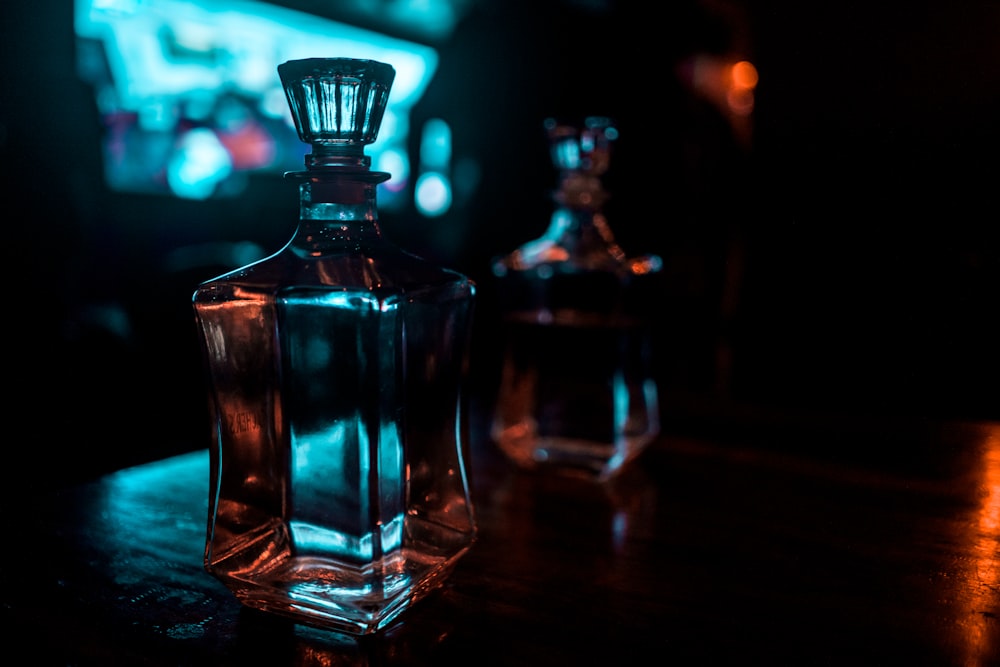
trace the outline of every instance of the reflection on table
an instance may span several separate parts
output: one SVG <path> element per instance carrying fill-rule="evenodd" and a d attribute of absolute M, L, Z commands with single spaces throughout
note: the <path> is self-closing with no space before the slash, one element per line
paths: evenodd
<path fill-rule="evenodd" d="M 10 541 L 5 551 L 3 600 L 9 636 L 39 664 L 267 664 L 272 665 L 425 664 L 546 665 L 619 664 L 649 660 L 702 663 L 990 665 L 1000 659 L 1000 426 L 993 424 L 865 424 L 854 426 L 841 423 L 814 428 L 753 429 L 698 438 L 675 435 L 662 436 L 623 476 L 606 485 L 515 471 L 487 442 L 475 443 L 471 457 L 480 538 L 441 591 L 410 610 L 385 634 L 361 640 L 246 610 L 202 569 L 207 503 L 208 453 L 199 451 L 116 472 L 89 484 L 5 505 Z"/>

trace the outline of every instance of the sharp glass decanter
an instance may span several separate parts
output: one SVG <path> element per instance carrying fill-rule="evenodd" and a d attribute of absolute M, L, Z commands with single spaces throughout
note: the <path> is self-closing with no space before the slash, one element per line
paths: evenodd
<path fill-rule="evenodd" d="M 474 542 L 476 531 L 466 466 L 466 372 L 476 285 L 466 277 L 400 250 L 382 237 L 375 191 L 391 175 L 371 170 L 364 146 L 375 141 L 396 71 L 388 64 L 366 60 L 319 58 L 289 61 L 277 67 L 299 136 L 312 147 L 303 170 L 284 175 L 299 185 L 300 218 L 292 239 L 274 255 L 199 285 L 192 298 L 207 372 L 212 426 L 209 524 L 203 564 L 246 606 L 288 616 L 300 622 L 358 634 L 374 633 L 441 584 Z"/>
<path fill-rule="evenodd" d="M 610 118 L 589 117 L 579 126 L 548 119 L 545 123 L 552 159 L 559 173 L 559 185 L 553 197 L 555 205 L 546 233 L 493 262 L 493 271 L 504 322 L 505 352 L 491 432 L 493 439 L 512 461 L 524 468 L 574 474 L 601 480 L 611 478 L 659 433 L 658 392 L 651 370 L 648 313 L 656 306 L 646 300 L 651 291 L 651 277 L 660 271 L 662 261 L 655 255 L 628 258 L 617 244 L 603 212 L 608 195 L 600 180 L 608 169 L 612 144 L 618 133 Z"/>

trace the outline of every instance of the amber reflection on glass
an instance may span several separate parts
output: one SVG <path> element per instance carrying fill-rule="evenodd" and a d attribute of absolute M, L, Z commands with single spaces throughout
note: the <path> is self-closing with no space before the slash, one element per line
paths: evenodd
<path fill-rule="evenodd" d="M 975 512 L 968 523 L 968 570 L 965 574 L 965 585 L 958 588 L 956 596 L 963 612 L 962 633 L 966 641 L 967 653 L 966 665 L 986 665 L 992 656 L 1000 656 L 1000 635 L 997 631 L 999 620 L 994 612 L 1000 605 L 1000 423 L 985 428 L 975 480 L 975 492 L 978 500 Z"/>

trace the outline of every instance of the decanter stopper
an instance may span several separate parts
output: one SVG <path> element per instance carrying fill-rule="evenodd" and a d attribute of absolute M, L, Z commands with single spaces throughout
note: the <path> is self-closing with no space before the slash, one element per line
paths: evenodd
<path fill-rule="evenodd" d="M 346 58 L 310 58 L 285 62 L 277 68 L 287 98 L 298 135 L 303 142 L 311 144 L 313 152 L 305 158 L 306 167 L 310 169 L 334 166 L 350 166 L 366 168 L 370 165 L 370 158 L 364 154 L 364 146 L 376 141 L 395 74 L 393 66 L 378 61 Z"/>
<path fill-rule="evenodd" d="M 550 149 L 554 165 L 561 170 L 573 170 L 596 176 L 604 174 L 608 169 L 612 142 L 617 139 L 617 130 L 608 117 L 593 116 L 586 118 L 582 127 L 559 123 L 554 119 L 546 119 L 545 126 L 550 143 Z"/>
<path fill-rule="evenodd" d="M 565 205 L 600 209 L 608 198 L 600 179 L 609 169 L 612 142 L 617 139 L 617 130 L 608 117 L 586 117 L 582 126 L 558 123 L 555 119 L 546 119 L 545 126 L 549 141 L 551 157 L 554 165 L 560 172 L 560 189 L 555 195 L 556 202 Z"/>

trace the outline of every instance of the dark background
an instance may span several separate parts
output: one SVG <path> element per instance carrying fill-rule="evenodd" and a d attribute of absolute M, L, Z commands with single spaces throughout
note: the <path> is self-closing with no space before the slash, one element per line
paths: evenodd
<path fill-rule="evenodd" d="M 453 127 L 455 159 L 474 158 L 483 168 L 479 189 L 444 217 L 428 222 L 411 210 L 382 216 L 385 234 L 401 245 L 464 271 L 481 283 L 474 372 L 476 405 L 487 405 L 495 384 L 496 358 L 489 259 L 539 234 L 547 223 L 554 177 L 540 128 L 545 116 L 613 115 L 622 129 L 606 184 L 612 194 L 608 220 L 629 254 L 656 252 L 666 260 L 663 300 L 649 305 L 659 318 L 657 366 L 667 429 L 695 429 L 744 416 L 942 420 L 1000 418 L 995 306 L 1000 266 L 996 226 L 1000 8 L 989 2 L 806 3 L 737 1 L 664 3 L 456 1 L 464 19 L 452 35 L 438 44 L 442 65 L 412 120 L 444 116 Z M 170 272 L 162 260 L 172 249 L 198 241 L 248 239 L 275 251 L 292 235 L 297 208 L 296 190 L 279 179 L 263 179 L 241 200 L 192 202 L 110 193 L 101 181 L 100 126 L 90 90 L 75 77 L 71 0 L 5 3 L 0 11 L 0 141 L 6 258 L 6 354 L 12 368 L 7 415 L 13 468 L 36 483 L 73 480 L 206 445 L 204 390 L 189 301 L 196 284 L 232 267 L 210 266 Z M 682 65 L 695 55 L 738 53 L 761 73 L 747 135 L 738 134 L 721 109 L 685 85 Z M 337 3 L 299 0 L 280 4 L 337 18 Z"/>

